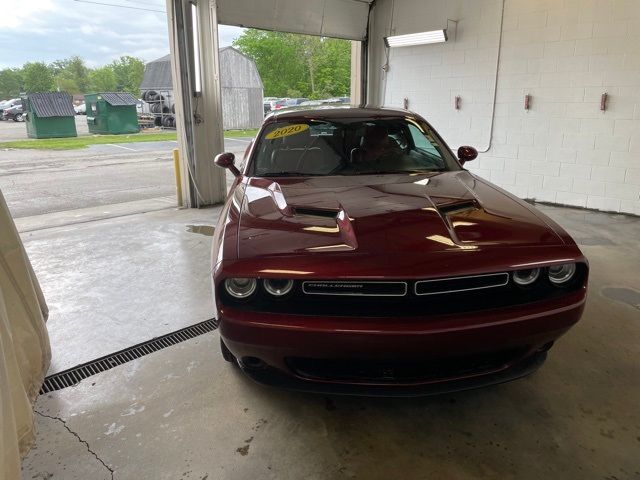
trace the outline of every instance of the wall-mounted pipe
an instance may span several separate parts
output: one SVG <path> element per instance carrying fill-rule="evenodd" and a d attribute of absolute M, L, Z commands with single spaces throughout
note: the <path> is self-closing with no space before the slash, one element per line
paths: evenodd
<path fill-rule="evenodd" d="M 494 126 L 496 103 L 498 80 L 500 63 L 501 53 L 501 49 L 503 37 L 504 12 L 505 10 L 505 0 L 502 0 L 501 16 L 500 17 L 499 41 L 497 50 L 496 61 L 495 77 L 493 93 L 491 120 L 488 143 L 486 148 L 477 150 L 480 153 L 486 153 L 491 149 Z"/>

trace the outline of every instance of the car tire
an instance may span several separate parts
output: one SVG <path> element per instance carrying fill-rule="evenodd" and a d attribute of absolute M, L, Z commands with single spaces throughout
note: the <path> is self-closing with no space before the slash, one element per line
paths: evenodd
<path fill-rule="evenodd" d="M 220 339 L 220 347 L 222 355 L 225 361 L 226 361 L 230 363 L 237 364 L 237 360 L 235 356 L 233 355 L 225 344 L 221 337 Z"/>
<path fill-rule="evenodd" d="M 14 121 L 18 122 L 22 122 L 24 121 L 23 114 L 19 113 L 20 114 L 16 114 L 15 118 L 14 116 Z"/>

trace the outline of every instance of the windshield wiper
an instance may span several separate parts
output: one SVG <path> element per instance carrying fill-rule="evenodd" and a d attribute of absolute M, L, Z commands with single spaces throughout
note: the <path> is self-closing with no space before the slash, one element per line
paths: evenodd
<path fill-rule="evenodd" d="M 259 176 L 266 177 L 289 177 L 298 176 L 302 177 L 309 176 L 324 176 L 324 174 L 316 173 L 311 173 L 291 171 L 285 171 L 281 172 L 271 172 L 265 173 Z"/>
<path fill-rule="evenodd" d="M 442 172 L 447 170 L 443 169 L 430 169 L 428 170 L 383 170 L 367 171 L 355 172 L 356 175 L 369 175 L 390 174 L 424 174 Z"/>

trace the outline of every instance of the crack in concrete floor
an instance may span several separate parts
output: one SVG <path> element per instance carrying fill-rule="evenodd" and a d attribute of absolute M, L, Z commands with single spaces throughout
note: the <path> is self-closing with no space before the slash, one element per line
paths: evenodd
<path fill-rule="evenodd" d="M 114 474 L 114 470 L 109 466 L 98 456 L 96 452 L 92 450 L 88 442 L 83 439 L 74 431 L 67 425 L 66 421 L 59 417 L 53 416 L 48 415 L 35 410 L 35 413 L 43 417 L 58 421 L 62 424 L 67 431 L 77 438 L 79 442 L 85 445 L 89 453 L 93 455 L 99 463 L 103 465 L 110 473 L 111 479 L 114 480 L 115 478 Z"/>

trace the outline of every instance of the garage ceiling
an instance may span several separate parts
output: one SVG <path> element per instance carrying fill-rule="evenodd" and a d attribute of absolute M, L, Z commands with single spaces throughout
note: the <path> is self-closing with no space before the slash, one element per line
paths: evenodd
<path fill-rule="evenodd" d="M 303 34 L 316 35 L 362 41 L 366 35 L 369 7 L 372 0 L 262 0 L 258 2 L 254 0 L 218 0 L 218 21 L 222 24 Z"/>

